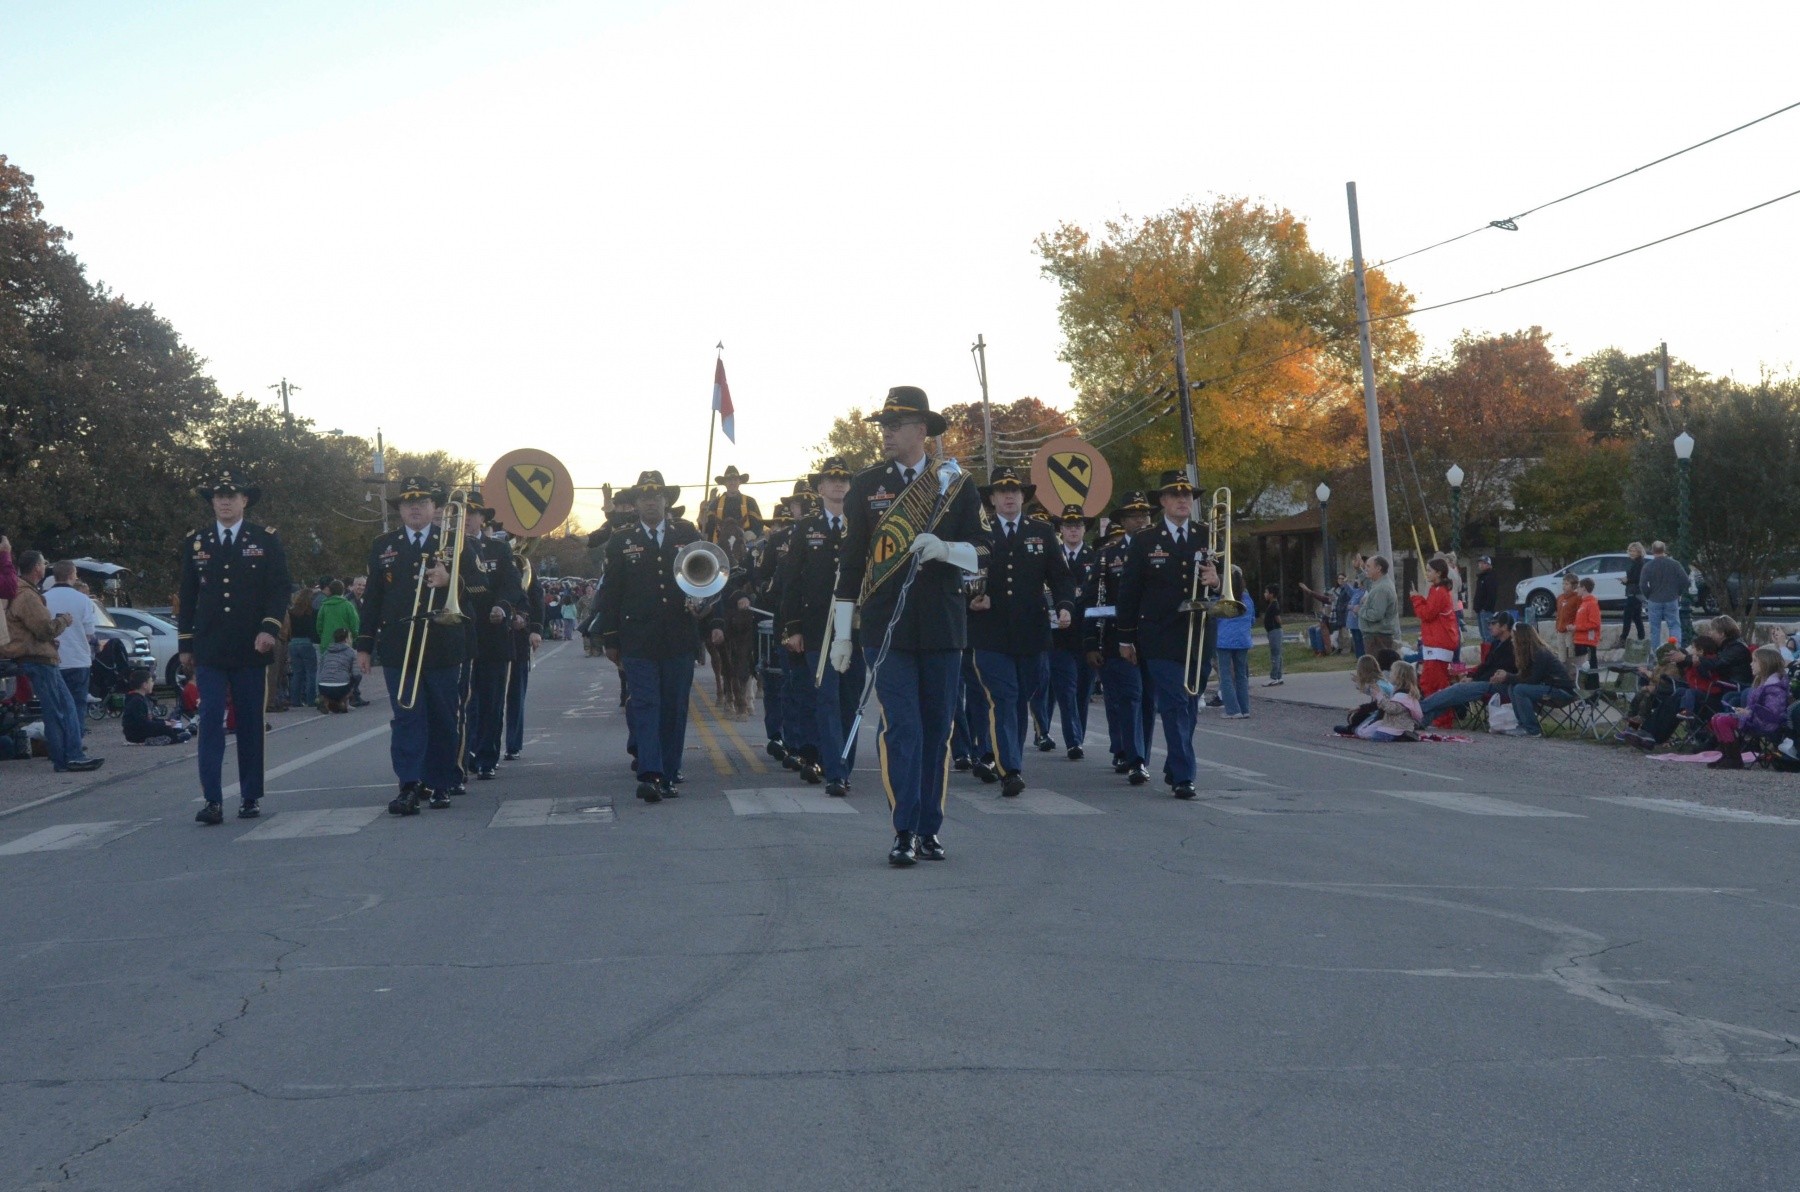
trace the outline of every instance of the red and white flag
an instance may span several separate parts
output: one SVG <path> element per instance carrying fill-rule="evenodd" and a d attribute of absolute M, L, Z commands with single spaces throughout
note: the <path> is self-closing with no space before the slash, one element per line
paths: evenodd
<path fill-rule="evenodd" d="M 712 409 L 719 415 L 721 427 L 729 440 L 735 444 L 735 425 L 733 404 L 722 359 L 716 360 L 712 400 Z"/>

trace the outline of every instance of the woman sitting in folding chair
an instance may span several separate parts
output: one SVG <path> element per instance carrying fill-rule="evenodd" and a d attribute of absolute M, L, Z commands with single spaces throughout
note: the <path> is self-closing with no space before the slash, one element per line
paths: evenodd
<path fill-rule="evenodd" d="M 1744 765 L 1738 741 L 1741 734 L 1771 740 L 1781 731 L 1787 716 L 1789 700 L 1786 669 L 1778 649 L 1763 645 L 1753 656 L 1753 683 L 1747 693 L 1743 706 L 1715 714 L 1711 719 L 1711 734 L 1721 750 L 1721 758 L 1707 764 L 1713 769 L 1742 769 Z"/>
<path fill-rule="evenodd" d="M 1505 731 L 1507 735 L 1538 737 L 1542 735 L 1538 712 L 1541 706 L 1558 706 L 1569 702 L 1574 693 L 1574 684 L 1563 662 L 1539 636 L 1531 625 L 1521 624 L 1514 627 L 1512 640 L 1518 673 L 1508 684 L 1518 727 Z"/>

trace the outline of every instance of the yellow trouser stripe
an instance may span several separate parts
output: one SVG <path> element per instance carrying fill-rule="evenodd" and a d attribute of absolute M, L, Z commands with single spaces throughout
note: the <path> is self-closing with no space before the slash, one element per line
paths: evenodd
<path fill-rule="evenodd" d="M 994 756 L 996 769 L 1004 776 L 1007 772 L 1001 760 L 1002 755 L 999 749 L 999 733 L 997 721 L 997 707 L 993 697 L 982 675 L 977 655 L 971 653 L 971 663 L 988 706 L 988 715 L 990 731 L 990 742 Z"/>

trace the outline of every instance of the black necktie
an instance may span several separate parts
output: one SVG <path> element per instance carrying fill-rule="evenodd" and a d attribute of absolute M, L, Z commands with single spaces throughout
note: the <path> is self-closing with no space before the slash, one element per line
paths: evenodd
<path fill-rule="evenodd" d="M 840 532 L 840 519 L 835 515 L 830 518 L 830 527 L 831 531 L 834 535 Z"/>
<path fill-rule="evenodd" d="M 1014 522 L 1009 521 L 1005 523 L 1005 538 L 1009 544 L 1014 540 L 1016 527 Z"/>
<path fill-rule="evenodd" d="M 1185 545 L 1185 528 L 1177 528 L 1175 539 L 1177 547 L 1181 547 Z"/>
<path fill-rule="evenodd" d="M 910 485 L 915 478 L 915 469 L 911 467 L 906 467 L 903 472 L 903 477 L 905 485 Z"/>
<path fill-rule="evenodd" d="M 222 537 L 222 548 L 227 551 L 232 547 L 234 533 L 231 529 L 226 529 Z"/>
<path fill-rule="evenodd" d="M 415 549 L 422 549 L 424 544 L 424 535 L 419 532 L 414 532 L 412 536 L 412 541 Z"/>

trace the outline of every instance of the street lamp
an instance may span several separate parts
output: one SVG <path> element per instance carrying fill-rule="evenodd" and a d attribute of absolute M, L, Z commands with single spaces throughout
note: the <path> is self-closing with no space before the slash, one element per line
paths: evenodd
<path fill-rule="evenodd" d="M 1452 464 L 1445 475 L 1450 488 L 1452 502 L 1451 553 L 1460 567 L 1460 535 L 1461 529 L 1460 506 L 1460 495 L 1465 476 L 1464 471 L 1457 464 Z"/>
<path fill-rule="evenodd" d="M 1685 429 L 1672 441 L 1678 465 L 1678 519 L 1677 554 L 1685 572 L 1691 573 L 1690 512 L 1690 486 L 1691 458 L 1697 442 Z M 1692 640 L 1692 610 L 1689 594 L 1690 584 L 1684 584 L 1681 590 L 1679 610 L 1680 631 L 1684 643 Z"/>
<path fill-rule="evenodd" d="M 1319 502 L 1321 514 L 1322 551 L 1324 564 L 1323 587 L 1329 588 L 1333 581 L 1334 576 L 1328 518 L 1328 504 L 1331 493 L 1329 485 L 1322 481 L 1316 486 L 1315 495 Z"/>

